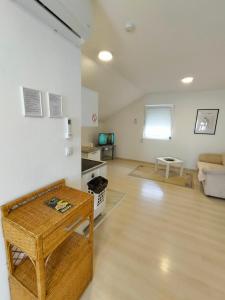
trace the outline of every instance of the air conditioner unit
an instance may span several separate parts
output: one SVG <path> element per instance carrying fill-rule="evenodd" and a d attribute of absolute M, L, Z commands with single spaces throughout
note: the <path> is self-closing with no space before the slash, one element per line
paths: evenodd
<path fill-rule="evenodd" d="M 14 0 L 40 18 L 57 32 L 76 44 L 81 44 L 89 37 L 91 28 L 91 18 L 92 14 L 91 5 L 91 0 Z"/>

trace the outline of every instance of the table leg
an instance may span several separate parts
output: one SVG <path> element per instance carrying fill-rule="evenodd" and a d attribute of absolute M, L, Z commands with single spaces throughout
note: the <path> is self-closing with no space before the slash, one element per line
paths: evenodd
<path fill-rule="evenodd" d="M 42 249 L 43 249 L 42 239 L 41 241 L 40 237 L 37 242 L 37 253 L 36 268 L 36 272 L 37 288 L 38 300 L 46 300 L 46 282 L 45 267 L 45 263 Z"/>
<path fill-rule="evenodd" d="M 183 176 L 183 163 L 181 163 L 180 170 L 180 176 Z"/>
<path fill-rule="evenodd" d="M 159 171 L 158 170 L 158 159 L 156 159 L 155 164 L 155 172 Z"/>
<path fill-rule="evenodd" d="M 169 177 L 169 171 L 170 165 L 168 163 L 166 166 L 166 179 L 170 178 Z"/>
<path fill-rule="evenodd" d="M 112 161 L 114 158 L 114 144 L 112 147 Z"/>

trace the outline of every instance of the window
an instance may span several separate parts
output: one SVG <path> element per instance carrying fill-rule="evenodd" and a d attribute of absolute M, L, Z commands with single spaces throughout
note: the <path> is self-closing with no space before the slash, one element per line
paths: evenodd
<path fill-rule="evenodd" d="M 173 105 L 146 105 L 145 108 L 145 121 L 143 134 L 143 138 L 148 139 L 157 139 L 168 140 L 172 138 L 172 125 L 173 109 Z"/>

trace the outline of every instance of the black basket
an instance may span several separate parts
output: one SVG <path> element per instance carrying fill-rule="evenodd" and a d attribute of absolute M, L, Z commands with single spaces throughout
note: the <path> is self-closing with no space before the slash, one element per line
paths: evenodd
<path fill-rule="evenodd" d="M 99 176 L 92 179 L 92 180 L 87 183 L 89 190 L 90 190 L 97 194 L 101 193 L 104 189 L 105 190 L 108 184 L 108 180 L 105 178 L 101 176 Z"/>

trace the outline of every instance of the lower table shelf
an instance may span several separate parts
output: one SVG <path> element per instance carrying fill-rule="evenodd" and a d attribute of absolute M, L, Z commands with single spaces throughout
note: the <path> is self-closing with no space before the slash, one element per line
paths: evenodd
<path fill-rule="evenodd" d="M 68 300 L 73 299 L 77 299 L 91 279 L 93 271 L 92 268 L 92 246 L 85 237 L 76 233 L 73 233 L 48 257 L 45 264 L 46 272 L 46 299 L 51 300 L 60 300 L 64 299 Z M 12 298 L 17 300 L 32 300 L 37 299 L 37 289 L 35 268 L 32 261 L 27 256 L 16 268 L 13 275 L 10 276 Z"/>

